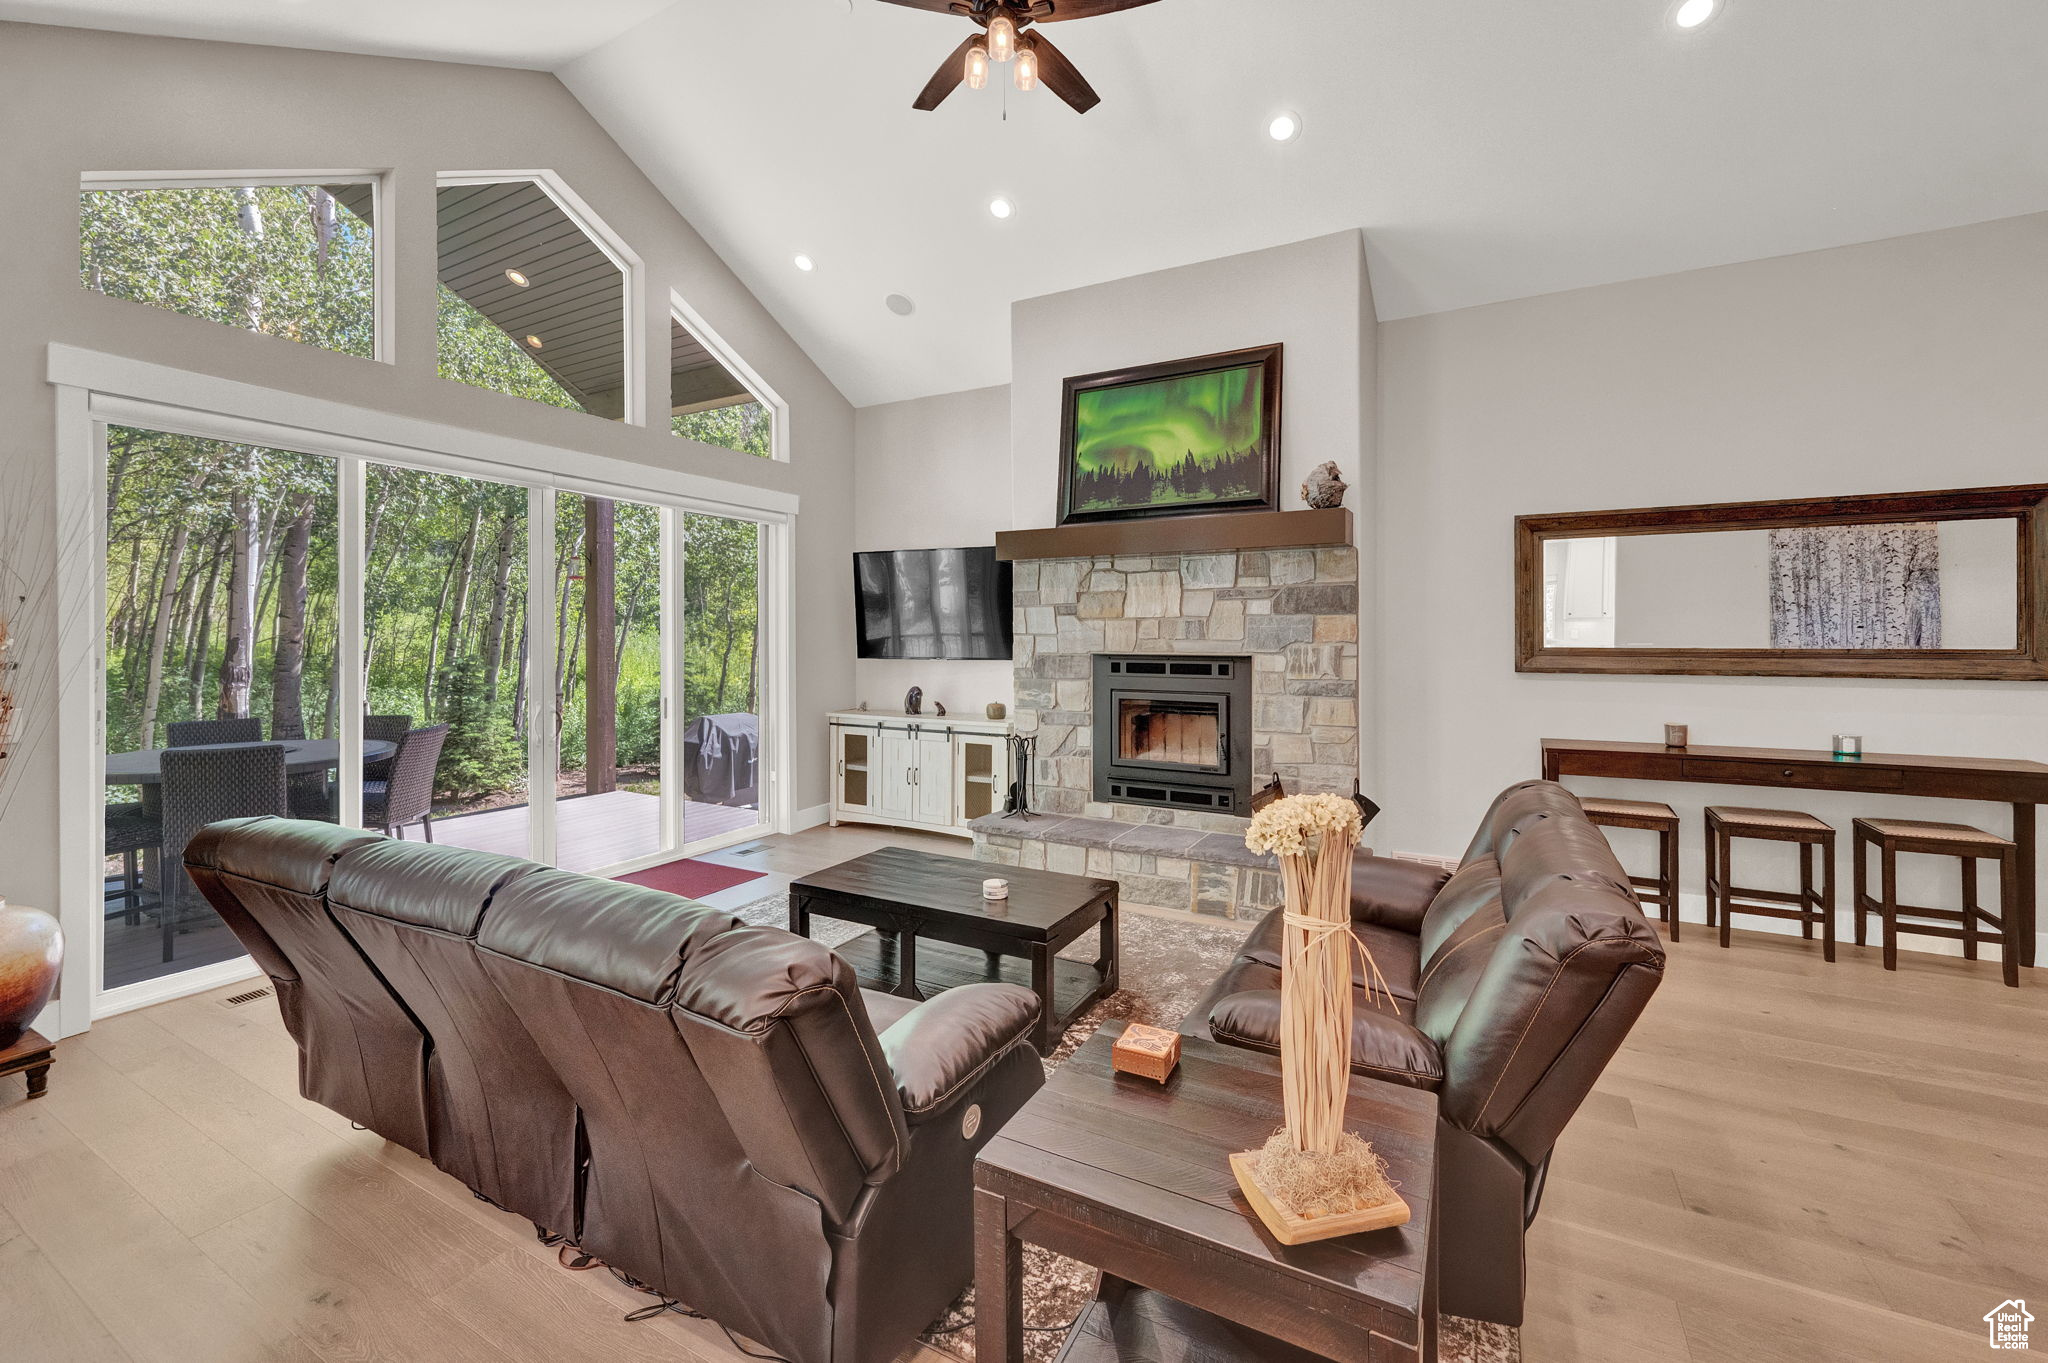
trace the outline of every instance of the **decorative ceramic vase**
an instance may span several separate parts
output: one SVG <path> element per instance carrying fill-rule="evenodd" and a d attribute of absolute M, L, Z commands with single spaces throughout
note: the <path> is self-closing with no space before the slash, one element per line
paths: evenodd
<path fill-rule="evenodd" d="M 0 1051 L 14 1044 L 47 1005 L 58 980 L 63 953 L 63 938 L 57 919 L 40 910 L 17 907 L 0 907 Z"/>
<path fill-rule="evenodd" d="M 1006 706 L 1000 701 L 988 703 L 985 709 L 985 716 L 992 721 L 1000 721 L 1006 717 Z"/>

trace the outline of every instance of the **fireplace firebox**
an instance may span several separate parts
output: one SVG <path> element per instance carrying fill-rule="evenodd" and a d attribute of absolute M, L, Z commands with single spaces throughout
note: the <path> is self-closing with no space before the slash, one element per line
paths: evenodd
<path fill-rule="evenodd" d="M 1251 786 L 1251 663 L 1249 658 L 1097 654 L 1093 660 L 1093 790 L 1097 801 L 1238 814 L 1247 813 Z"/>

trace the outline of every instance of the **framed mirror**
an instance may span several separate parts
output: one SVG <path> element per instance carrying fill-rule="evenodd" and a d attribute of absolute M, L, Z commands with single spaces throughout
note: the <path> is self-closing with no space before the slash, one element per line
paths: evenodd
<path fill-rule="evenodd" d="M 1944 491 L 1524 516 L 1515 520 L 1516 670 L 1530 672 L 2048 680 L 2048 484 Z"/>

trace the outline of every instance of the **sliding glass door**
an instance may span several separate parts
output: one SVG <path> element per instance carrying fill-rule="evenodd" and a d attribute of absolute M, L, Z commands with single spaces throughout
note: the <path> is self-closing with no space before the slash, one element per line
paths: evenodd
<path fill-rule="evenodd" d="M 312 454 L 118 426 L 107 434 L 100 992 L 121 991 L 119 1007 L 173 993 L 167 977 L 238 960 L 242 948 L 181 871 L 186 842 L 207 822 L 261 814 L 355 823 L 390 836 L 547 860 L 566 869 L 616 875 L 762 832 L 766 780 L 762 524 L 688 509 L 355 458 Z"/>
<path fill-rule="evenodd" d="M 100 989 L 116 989 L 240 957 L 240 944 L 178 869 L 191 834 L 218 818 L 267 813 L 330 817 L 338 724 L 337 465 L 318 456 L 115 426 L 107 434 L 104 771 L 106 786 Z M 292 745 L 274 756 L 286 774 L 272 779 L 266 755 L 237 751 L 248 742 Z"/>
<path fill-rule="evenodd" d="M 698 513 L 684 514 L 682 610 L 685 646 L 681 747 L 684 837 L 691 847 L 729 840 L 758 828 L 762 820 L 762 754 L 760 614 L 761 526 L 755 522 Z"/>
<path fill-rule="evenodd" d="M 530 855 L 526 703 L 528 493 L 524 488 L 461 476 L 371 464 L 365 471 L 364 637 L 365 739 L 403 744 L 393 758 L 365 763 L 365 825 L 399 836 L 521 856 Z"/>
<path fill-rule="evenodd" d="M 566 869 L 591 871 L 650 860 L 677 847 L 663 774 L 664 660 L 663 522 L 670 513 L 651 505 L 565 492 L 555 495 L 556 619 L 554 658 L 558 760 L 555 825 L 556 864 Z"/>

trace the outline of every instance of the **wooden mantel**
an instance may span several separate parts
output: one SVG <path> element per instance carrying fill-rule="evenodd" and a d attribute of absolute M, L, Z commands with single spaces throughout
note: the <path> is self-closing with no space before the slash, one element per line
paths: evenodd
<path fill-rule="evenodd" d="M 1353 512 L 1342 507 L 1278 512 L 1242 512 L 1098 522 L 1045 529 L 997 532 L 996 549 L 999 560 L 1022 560 L 1095 557 L 1120 554 L 1209 553 L 1353 545 Z"/>

